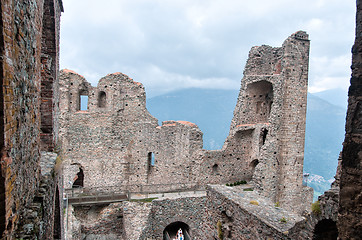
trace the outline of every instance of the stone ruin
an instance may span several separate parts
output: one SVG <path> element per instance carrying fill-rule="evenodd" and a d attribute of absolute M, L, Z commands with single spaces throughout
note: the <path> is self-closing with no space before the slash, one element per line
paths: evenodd
<path fill-rule="evenodd" d="M 63 11 L 62 0 L 18 0 L 14 1 L 1 1 L 0 30 L 0 151 L 0 239 L 169 239 L 181 228 L 187 239 L 338 239 L 358 239 L 362 236 L 361 209 L 361 128 L 361 107 L 362 3 L 357 0 L 356 37 L 352 52 L 352 74 L 346 123 L 346 135 L 334 183 L 331 189 L 320 196 L 315 209 L 310 212 L 311 189 L 302 186 L 303 151 L 309 44 L 308 35 L 301 31 L 289 37 L 280 48 L 262 46 L 251 49 L 229 135 L 222 150 L 210 151 L 202 150 L 202 133 L 195 124 L 183 121 L 165 121 L 161 127 L 145 108 L 145 95 L 143 87 L 123 74 L 111 74 L 102 79 L 97 88 L 90 86 L 82 76 L 70 71 L 63 71 L 59 78 L 59 48 L 60 16 Z M 224 184 L 247 179 L 248 184 L 231 187 Z M 81 107 L 83 99 L 89 97 L 86 112 Z M 64 167 L 66 180 L 62 181 Z M 63 181 L 67 189 L 64 195 Z"/>
<path fill-rule="evenodd" d="M 158 121 L 147 111 L 145 90 L 142 84 L 121 73 L 110 74 L 100 79 L 97 87 L 91 86 L 84 77 L 70 70 L 63 70 L 60 74 L 60 93 L 59 136 L 62 140 L 64 177 L 65 188 L 69 191 L 105 192 L 124 191 L 135 193 L 152 193 L 197 190 L 205 190 L 206 184 L 225 184 L 244 180 L 249 182 L 256 192 L 270 201 L 299 214 L 310 208 L 313 193 L 312 189 L 302 185 L 308 76 L 309 46 L 308 34 L 300 30 L 287 38 L 281 47 L 277 48 L 263 45 L 252 48 L 246 65 L 237 104 L 235 108 L 229 134 L 221 150 L 203 150 L 202 133 L 196 124 L 185 121 L 164 121 L 160 127 Z"/>

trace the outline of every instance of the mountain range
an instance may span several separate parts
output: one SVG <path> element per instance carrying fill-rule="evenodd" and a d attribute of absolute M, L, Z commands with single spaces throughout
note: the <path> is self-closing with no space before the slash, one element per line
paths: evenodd
<path fill-rule="evenodd" d="M 344 130 L 346 109 L 343 101 L 347 98 L 338 90 L 313 94 L 308 93 L 307 110 L 304 172 L 308 172 L 311 176 L 307 184 L 315 189 L 315 196 L 319 195 L 329 188 L 336 171 L 338 156 L 342 148 L 342 143 L 344 139 Z M 222 146 L 229 132 L 230 125 L 239 92 L 238 90 L 205 89 L 192 88 L 175 91 L 147 99 L 147 108 L 151 114 L 158 119 L 160 126 L 164 120 L 186 120 L 197 124 L 204 134 L 204 148 L 210 150 L 220 149 Z M 330 103 L 332 98 L 334 104 Z"/>

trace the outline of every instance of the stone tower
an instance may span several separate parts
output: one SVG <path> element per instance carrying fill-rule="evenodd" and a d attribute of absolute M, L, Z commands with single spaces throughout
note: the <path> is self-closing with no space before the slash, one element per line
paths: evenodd
<path fill-rule="evenodd" d="M 253 180 L 259 190 L 266 196 L 279 203 L 284 207 L 298 207 L 298 211 L 303 209 L 303 191 L 312 191 L 302 187 L 306 112 L 308 76 L 309 42 L 307 33 L 300 31 L 289 36 L 280 48 L 275 48 L 268 46 L 256 46 L 251 49 L 245 69 L 237 104 L 231 126 L 231 132 L 246 126 L 250 130 L 260 133 L 260 141 L 258 159 L 253 160 L 256 165 Z M 305 194 L 310 198 L 312 194 Z"/>

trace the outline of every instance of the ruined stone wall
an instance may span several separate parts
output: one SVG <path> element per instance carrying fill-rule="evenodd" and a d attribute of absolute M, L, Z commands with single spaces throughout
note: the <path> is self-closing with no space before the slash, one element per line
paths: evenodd
<path fill-rule="evenodd" d="M 31 208 L 40 183 L 40 134 L 41 68 L 41 58 L 44 5 L 54 1 L 46 0 L 1 0 L 1 40 L 0 49 L 1 53 L 0 75 L 1 79 L 0 104 L 0 119 L 1 175 L 0 188 L 1 194 L 0 205 L 0 234 L 5 237 L 14 236 L 16 230 L 20 232 L 22 220 L 25 216 L 26 208 Z M 61 1 L 55 0 L 54 4 L 57 17 L 52 16 L 59 26 L 60 7 Z M 40 234 L 33 232 L 34 236 Z"/>
<path fill-rule="evenodd" d="M 309 45 L 308 35 L 304 32 L 297 32 L 288 38 L 280 49 L 267 46 L 254 47 L 250 52 L 229 136 L 221 150 L 209 151 L 203 149 L 202 134 L 196 124 L 184 121 L 164 121 L 160 127 L 156 118 L 150 115 L 146 108 L 144 87 L 123 74 L 119 73 L 109 74 L 100 80 L 97 87 L 93 87 L 80 75 L 70 70 L 62 70 L 60 80 L 60 131 L 59 135 L 62 140 L 65 160 L 65 176 L 66 188 L 71 188 L 76 183 L 85 188 L 96 190 L 105 189 L 109 186 L 117 186 L 133 191 L 162 191 L 203 186 L 208 183 L 231 183 L 237 181 L 253 179 L 257 187 L 263 194 L 286 207 L 301 212 L 309 203 L 311 191 L 303 189 L 302 182 L 308 63 Z M 81 100 L 88 97 L 87 109 L 82 109 Z M 301 195 L 308 193 L 307 197 Z"/>
<path fill-rule="evenodd" d="M 300 31 L 290 36 L 283 44 L 281 48 L 274 48 L 267 46 L 253 47 L 249 54 L 249 58 L 245 68 L 244 75 L 238 100 L 231 126 L 231 132 L 242 130 L 246 124 L 259 134 L 258 152 L 253 152 L 253 159 L 257 160 L 257 164 L 253 178 L 254 182 L 264 195 L 272 199 L 276 202 L 280 202 L 284 208 L 288 206 L 300 212 L 305 209 L 302 199 L 302 183 L 304 148 L 308 70 L 309 43 L 308 36 L 305 32 Z"/>
<path fill-rule="evenodd" d="M 339 239 L 360 239 L 362 235 L 362 224 L 361 220 L 362 210 L 361 204 L 362 200 L 362 141 L 362 58 L 362 4 L 360 0 L 357 0 L 356 29 L 356 36 L 354 45 L 352 49 L 352 74 L 348 96 L 348 107 L 346 121 L 346 133 L 342 153 L 340 184 L 340 194 L 338 216 L 338 223 Z"/>
<path fill-rule="evenodd" d="M 151 214 L 150 214 L 147 222 L 147 226 L 139 239 L 163 239 L 165 229 L 172 224 L 177 224 L 180 226 L 186 226 L 191 239 L 206 239 L 204 235 L 202 230 L 204 218 L 205 214 L 207 210 L 206 205 L 206 197 L 181 197 L 183 198 L 153 200 L 151 207 Z"/>
<path fill-rule="evenodd" d="M 269 199 L 263 197 L 252 191 L 245 191 L 239 187 L 229 187 L 218 185 L 213 185 L 208 187 L 206 206 L 206 210 L 203 222 L 202 233 L 202 239 L 218 239 L 221 232 L 224 240 L 240 239 L 309 239 L 299 236 L 300 230 L 304 228 L 304 224 L 305 220 L 300 216 L 277 206 Z"/>
<path fill-rule="evenodd" d="M 251 179 L 254 168 L 252 160 L 257 159 L 260 139 L 259 132 L 255 131 L 253 127 L 245 126 L 243 131 L 236 131 L 221 151 L 207 151 L 202 149 L 202 133 L 196 124 L 184 121 L 164 121 L 160 127 L 156 118 L 150 115 L 146 109 L 144 88 L 141 84 L 134 81 L 121 73 L 111 74 L 101 79 L 97 87 L 93 87 L 81 76 L 70 70 L 65 70 L 61 72 L 60 85 L 61 98 L 60 105 L 60 133 L 65 159 L 65 177 L 66 187 L 70 188 L 75 181 L 78 173 L 82 171 L 84 175 L 83 188 L 100 188 L 108 186 L 128 186 L 143 185 L 143 191 L 155 191 L 153 186 L 157 186 L 157 190 L 174 188 L 178 186 L 196 187 L 206 183 L 231 182 Z M 82 96 L 88 96 L 88 105 L 86 110 L 80 110 Z"/>

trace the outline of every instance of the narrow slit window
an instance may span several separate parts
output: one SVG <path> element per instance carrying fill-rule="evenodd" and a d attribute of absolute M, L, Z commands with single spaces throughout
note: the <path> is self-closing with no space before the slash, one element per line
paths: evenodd
<path fill-rule="evenodd" d="M 155 164 L 155 160 L 154 153 L 150 152 L 148 154 L 148 164 L 150 170 Z"/>
<path fill-rule="evenodd" d="M 88 109 L 88 96 L 86 95 L 80 95 L 80 110 L 83 111 L 87 111 Z"/>

